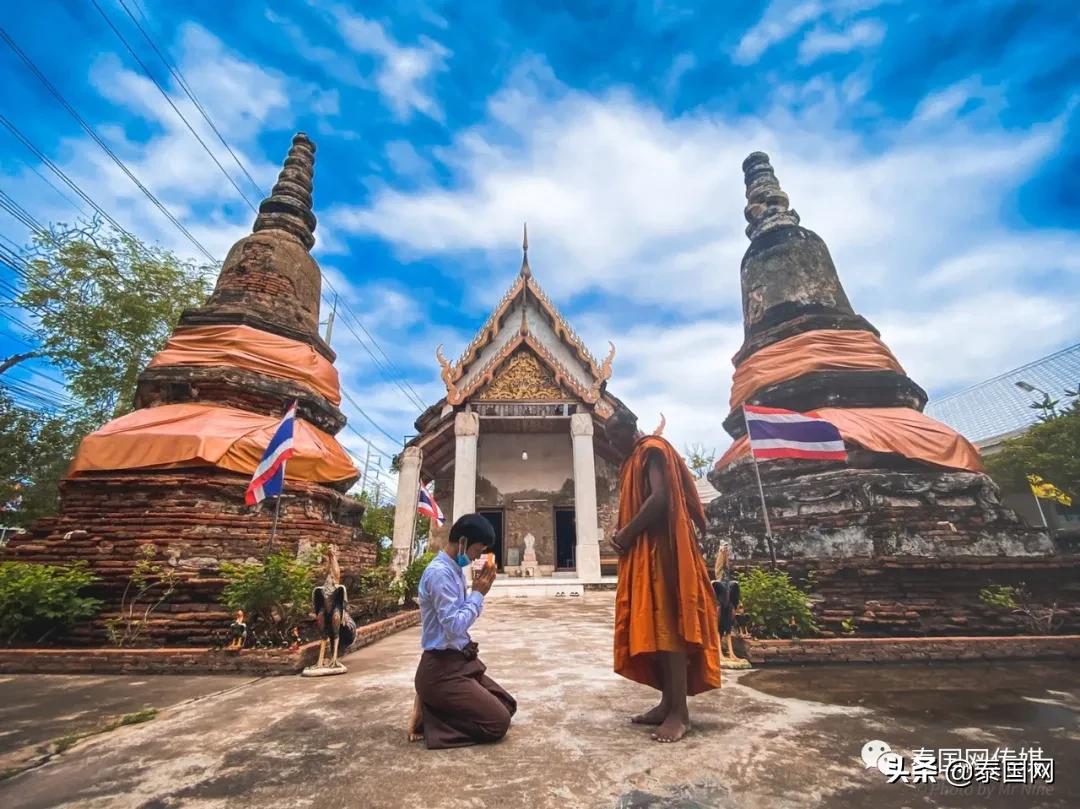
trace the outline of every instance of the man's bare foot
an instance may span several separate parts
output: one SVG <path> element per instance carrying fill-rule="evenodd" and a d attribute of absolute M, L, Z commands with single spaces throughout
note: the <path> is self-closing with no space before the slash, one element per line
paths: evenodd
<path fill-rule="evenodd" d="M 688 717 L 670 714 L 651 736 L 656 741 L 663 743 L 672 743 L 680 741 L 692 727 Z"/>
<path fill-rule="evenodd" d="M 640 714 L 631 718 L 631 722 L 635 724 L 650 725 L 661 725 L 667 717 L 670 709 L 662 702 L 645 713 Z"/>
<path fill-rule="evenodd" d="M 412 712 L 408 725 L 408 742 L 413 743 L 422 740 L 424 737 L 420 729 L 422 722 L 422 713 L 419 696 L 417 695 L 414 701 Z"/>

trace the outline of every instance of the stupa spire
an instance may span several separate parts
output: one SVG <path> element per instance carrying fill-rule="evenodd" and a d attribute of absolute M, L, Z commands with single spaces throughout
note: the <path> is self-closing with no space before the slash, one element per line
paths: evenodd
<path fill-rule="evenodd" d="M 315 145 L 304 132 L 299 132 L 292 138 L 292 144 L 270 196 L 262 201 L 253 228 L 253 232 L 274 229 L 284 231 L 294 235 L 309 251 L 314 244 L 315 238 L 316 218 L 312 210 L 312 197 Z"/>
<path fill-rule="evenodd" d="M 768 155 L 763 152 L 753 152 L 744 161 L 742 165 L 745 180 L 747 204 L 744 211 L 747 222 L 746 235 L 752 240 L 765 233 L 776 228 L 799 225 L 800 219 L 798 214 L 789 208 L 789 198 L 781 188 L 775 174 Z"/>

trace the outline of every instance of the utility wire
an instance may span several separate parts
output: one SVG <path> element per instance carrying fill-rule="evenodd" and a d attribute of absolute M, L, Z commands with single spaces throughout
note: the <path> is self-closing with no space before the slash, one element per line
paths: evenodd
<path fill-rule="evenodd" d="M 101 138 L 38 68 L 34 61 L 21 50 L 4 28 L 0 26 L 0 36 L 61 105 L 65 108 L 81 127 L 102 149 L 110 158 L 170 222 L 174 224 L 202 254 L 214 263 L 218 261 L 184 226 L 169 210 L 138 178 Z"/>
<path fill-rule="evenodd" d="M 188 84 L 179 68 L 172 63 L 157 45 L 154 40 L 124 2 L 124 0 L 118 0 L 120 5 L 165 66 L 176 80 L 178 84 L 202 116 L 243 173 L 248 179 L 259 196 L 263 196 L 264 192 L 226 141 Z M 148 22 L 145 14 L 139 9 L 141 16 Z"/>
<path fill-rule="evenodd" d="M 131 238 L 136 238 L 124 228 L 93 200 L 40 150 L 6 117 L 0 114 L 0 123 L 59 178 L 73 191 L 89 205 L 107 222 L 119 232 Z"/>
<path fill-rule="evenodd" d="M 253 212 L 257 213 L 257 208 L 246 195 L 192 126 L 174 102 L 170 96 L 157 80 L 147 66 L 134 50 L 123 35 L 96 0 L 90 0 L 107 24 L 120 40 L 128 51 L 194 137 L 225 176 L 240 196 Z"/>

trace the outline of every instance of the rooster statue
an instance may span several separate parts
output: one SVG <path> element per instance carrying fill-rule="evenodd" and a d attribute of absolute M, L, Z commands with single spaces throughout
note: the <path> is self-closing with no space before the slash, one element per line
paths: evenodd
<path fill-rule="evenodd" d="M 345 586 L 341 584 L 341 576 L 336 547 L 330 544 L 326 557 L 326 575 L 322 585 L 314 588 L 312 598 L 320 640 L 319 659 L 315 666 L 306 668 L 302 673 L 306 676 L 321 676 L 345 673 L 346 669 L 338 660 L 339 652 L 342 646 L 346 649 L 351 645 L 356 635 L 355 623 L 347 611 L 347 594 Z M 327 645 L 332 645 L 331 661 L 326 665 Z"/>

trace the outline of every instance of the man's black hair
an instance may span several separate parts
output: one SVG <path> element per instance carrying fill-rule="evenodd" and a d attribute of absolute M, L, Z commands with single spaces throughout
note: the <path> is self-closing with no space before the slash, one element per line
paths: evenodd
<path fill-rule="evenodd" d="M 464 515 L 453 524 L 449 536 L 450 542 L 455 543 L 462 538 L 466 539 L 466 546 L 476 543 L 482 543 L 488 550 L 494 550 L 496 539 L 494 529 L 490 522 L 480 514 L 472 513 Z"/>

